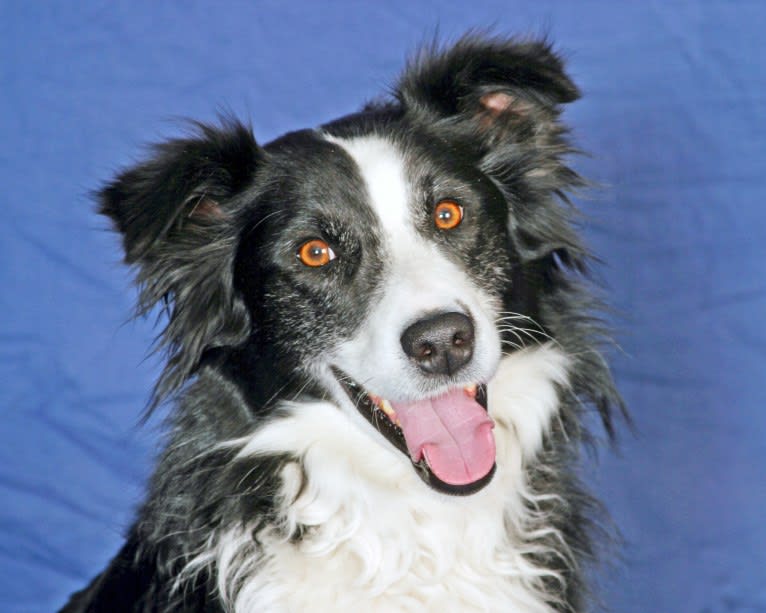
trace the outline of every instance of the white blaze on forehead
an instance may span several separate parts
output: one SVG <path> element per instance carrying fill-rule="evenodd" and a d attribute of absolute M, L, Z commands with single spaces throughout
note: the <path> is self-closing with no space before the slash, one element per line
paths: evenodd
<path fill-rule="evenodd" d="M 376 136 L 370 136 L 345 139 L 327 136 L 328 140 L 339 145 L 349 154 L 359 167 L 360 173 L 365 183 L 370 200 L 369 204 L 375 212 L 385 232 L 393 238 L 400 237 L 403 232 L 411 231 L 412 227 L 409 214 L 409 191 L 404 168 L 404 160 L 399 150 L 389 140 Z"/>

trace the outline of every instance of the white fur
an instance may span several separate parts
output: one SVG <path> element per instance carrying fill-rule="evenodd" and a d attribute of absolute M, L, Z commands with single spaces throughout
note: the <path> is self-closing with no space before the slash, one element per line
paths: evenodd
<path fill-rule="evenodd" d="M 541 577 L 551 576 L 564 581 L 552 571 L 534 566 L 525 555 L 545 550 L 539 539 L 551 535 L 544 518 L 532 508 L 544 494 L 530 491 L 523 466 L 534 458 L 558 408 L 558 387 L 567 385 L 567 357 L 551 343 L 505 356 L 488 388 L 489 410 L 496 424 L 497 471 L 491 483 L 471 497 L 451 497 L 432 490 L 417 477 L 408 458 L 379 436 L 375 443 L 331 402 L 286 404 L 287 416 L 272 422 L 243 439 L 228 443 L 240 447 L 239 458 L 274 452 L 291 452 L 303 460 L 306 482 L 302 488 L 300 468 L 290 464 L 284 471 L 280 521 L 288 531 L 299 524 L 310 529 L 298 543 L 287 542 L 273 529 L 264 529 L 258 536 L 264 548 L 258 553 L 250 536 L 252 528 L 244 525 L 213 536 L 208 548 L 189 564 L 187 571 L 215 563 L 220 594 L 233 613 L 328 611 L 400 612 L 413 611 L 459 612 L 488 611 L 540 613 L 552 611 L 542 595 Z"/>

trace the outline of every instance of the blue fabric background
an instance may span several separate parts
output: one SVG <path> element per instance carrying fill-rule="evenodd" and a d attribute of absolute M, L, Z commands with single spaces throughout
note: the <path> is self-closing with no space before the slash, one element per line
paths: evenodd
<path fill-rule="evenodd" d="M 596 250 L 608 264 L 598 270 L 611 301 L 623 315 L 617 321 L 622 352 L 615 356 L 615 372 L 636 420 L 638 435 L 623 434 L 619 455 L 605 452 L 588 474 L 626 537 L 621 557 L 604 576 L 604 601 L 617 612 L 749 613 L 766 611 L 766 393 L 766 239 L 764 164 L 766 160 L 766 2 L 617 2 L 613 0 L 460 2 L 456 1 L 318 2 L 38 3 L 8 0 L 0 8 L 0 412 L 0 610 L 15 613 L 51 611 L 104 565 L 117 548 L 139 498 L 158 443 L 158 419 L 139 429 L 136 419 L 158 370 L 157 359 L 143 359 L 154 334 L 152 321 L 128 322 L 134 293 L 119 261 L 118 240 L 92 211 L 87 192 L 140 155 L 140 144 L 177 132 L 174 117 L 212 118 L 227 107 L 251 121 L 260 141 L 352 111 L 394 79 L 407 52 L 436 31 L 448 39 L 473 26 L 493 26 L 497 32 L 548 32 L 564 52 L 586 97 L 566 111 L 578 143 L 593 156 L 577 160 L 578 169 L 602 185 L 582 204 L 592 218 L 586 229 Z"/>

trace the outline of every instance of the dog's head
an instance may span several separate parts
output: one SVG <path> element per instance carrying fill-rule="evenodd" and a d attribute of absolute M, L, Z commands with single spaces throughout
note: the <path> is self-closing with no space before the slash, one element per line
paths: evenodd
<path fill-rule="evenodd" d="M 244 125 L 225 120 L 221 127 L 199 126 L 195 136 L 158 145 L 151 159 L 122 174 L 101 192 L 101 211 L 112 218 L 123 235 L 127 263 L 137 265 L 144 310 L 165 299 L 170 321 L 162 336 L 170 361 L 156 389 L 158 398 L 178 389 L 203 362 L 217 367 L 242 386 L 255 420 L 282 399 L 307 394 L 329 398 L 383 444 L 397 446 L 432 487 L 457 494 L 475 491 L 491 479 L 495 457 L 492 423 L 486 411 L 486 385 L 492 380 L 502 355 L 524 345 L 553 337 L 576 354 L 590 332 L 576 316 L 588 308 L 565 271 L 582 267 L 586 254 L 571 225 L 565 192 L 581 182 L 561 158 L 570 151 L 558 119 L 561 105 L 579 97 L 560 60 L 545 43 L 465 38 L 449 49 L 424 51 L 407 69 L 390 99 L 315 129 L 290 133 L 261 148 Z M 597 397 L 613 393 L 606 370 L 598 383 L 581 382 L 579 393 Z M 360 419 L 359 412 L 385 437 L 385 441 Z"/>

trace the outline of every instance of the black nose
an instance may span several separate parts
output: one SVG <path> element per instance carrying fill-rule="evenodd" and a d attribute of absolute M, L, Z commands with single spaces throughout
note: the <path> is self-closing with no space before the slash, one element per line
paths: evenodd
<path fill-rule="evenodd" d="M 474 328 L 471 318 L 459 312 L 449 312 L 422 319 L 409 326 L 401 336 L 401 344 L 406 355 L 412 359 L 422 370 L 430 374 L 454 374 L 472 358 L 474 343 Z"/>

